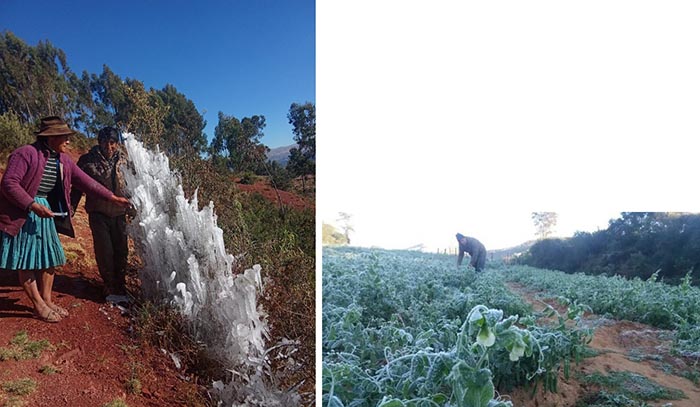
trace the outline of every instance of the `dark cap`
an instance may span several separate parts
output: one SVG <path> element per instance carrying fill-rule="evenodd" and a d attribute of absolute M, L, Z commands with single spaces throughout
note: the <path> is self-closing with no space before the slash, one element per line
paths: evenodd
<path fill-rule="evenodd" d="M 113 140 L 117 142 L 120 142 L 120 137 L 119 133 L 115 128 L 111 127 L 108 126 L 101 129 L 98 133 L 98 141 L 107 140 Z"/>
<path fill-rule="evenodd" d="M 460 233 L 457 233 L 456 236 L 457 240 L 460 240 L 465 237 L 465 236 Z"/>

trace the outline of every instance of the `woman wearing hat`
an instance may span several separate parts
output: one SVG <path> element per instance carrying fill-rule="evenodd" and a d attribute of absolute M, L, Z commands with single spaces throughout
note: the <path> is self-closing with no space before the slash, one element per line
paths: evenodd
<path fill-rule="evenodd" d="M 57 322 L 68 315 L 67 311 L 51 301 L 55 267 L 67 263 L 57 232 L 74 236 L 71 220 L 70 194 L 73 184 L 84 192 L 126 207 L 130 204 L 126 198 L 118 197 L 80 170 L 65 152 L 70 136 L 75 133 L 62 119 L 56 116 L 42 118 L 35 143 L 18 148 L 10 154 L 5 174 L 0 182 L 0 269 L 18 270 L 19 281 L 33 305 L 35 317 L 47 322 Z"/>

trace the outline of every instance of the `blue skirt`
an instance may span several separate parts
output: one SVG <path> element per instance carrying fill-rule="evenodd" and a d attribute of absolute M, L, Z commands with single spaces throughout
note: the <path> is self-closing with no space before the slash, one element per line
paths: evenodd
<path fill-rule="evenodd" d="M 66 263 L 65 255 L 52 218 L 41 218 L 31 211 L 22 228 L 16 236 L 11 236 L 1 231 L 0 252 L 0 268 L 14 270 L 39 270 L 62 265 Z M 50 208 L 48 201 L 44 198 L 36 197 L 35 202 Z"/>

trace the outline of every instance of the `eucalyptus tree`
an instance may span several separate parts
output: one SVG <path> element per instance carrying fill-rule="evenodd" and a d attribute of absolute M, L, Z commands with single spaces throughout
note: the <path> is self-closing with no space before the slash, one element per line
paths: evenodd
<path fill-rule="evenodd" d="M 127 104 L 126 85 L 122 79 L 110 69 L 107 65 L 103 65 L 103 69 L 101 75 L 91 74 L 89 79 L 90 93 L 92 100 L 91 108 L 92 112 L 92 121 L 88 126 L 95 134 L 101 127 L 108 126 L 116 126 L 118 123 L 126 121 L 125 113 Z M 90 101 L 85 101 L 85 105 L 89 105 Z M 82 80 L 85 81 L 85 73 Z"/>
<path fill-rule="evenodd" d="M 190 153 L 200 154 L 205 151 L 207 144 L 206 138 L 203 132 L 206 122 L 203 117 L 197 110 L 194 103 L 183 94 L 179 92 L 173 85 L 168 84 L 161 90 L 156 91 L 157 96 L 161 99 L 164 105 L 168 107 L 167 112 L 164 118 L 164 132 L 161 141 L 161 148 L 169 153 L 178 154 L 178 155 Z"/>
<path fill-rule="evenodd" d="M 41 117 L 49 115 L 58 115 L 70 120 L 72 108 L 71 104 L 75 95 L 68 78 L 73 75 L 68 66 L 64 51 L 55 47 L 48 41 L 41 41 L 34 47 L 27 44 L 11 32 L 7 31 L 0 35 L 0 114 L 11 111 L 15 112 L 23 123 L 34 123 Z"/>
<path fill-rule="evenodd" d="M 165 130 L 164 121 L 169 109 L 158 96 L 154 89 L 146 90 L 142 82 L 131 79 L 126 79 L 124 88 L 126 99 L 125 103 L 122 109 L 117 111 L 117 124 L 122 128 L 135 134 L 140 137 L 144 144 L 152 148 L 161 144 Z"/>
<path fill-rule="evenodd" d="M 532 212 L 531 216 L 537 230 L 537 234 L 541 240 L 542 239 L 547 238 L 552 232 L 552 230 L 556 224 L 558 216 L 556 212 Z"/>
<path fill-rule="evenodd" d="M 235 117 L 218 112 L 218 123 L 215 129 L 215 133 L 209 151 L 215 165 L 224 167 L 235 172 L 256 171 L 260 170 L 265 162 L 267 153 L 269 149 L 259 141 L 265 134 L 261 131 L 265 126 L 265 117 L 256 115 L 239 120 Z"/>
<path fill-rule="evenodd" d="M 298 147 L 290 149 L 290 158 L 287 167 L 292 174 L 302 177 L 302 185 L 305 190 L 305 181 L 307 176 L 315 174 L 315 141 L 316 129 L 315 104 L 308 102 L 304 104 L 292 103 L 288 115 L 289 122 L 293 127 L 294 139 Z"/>

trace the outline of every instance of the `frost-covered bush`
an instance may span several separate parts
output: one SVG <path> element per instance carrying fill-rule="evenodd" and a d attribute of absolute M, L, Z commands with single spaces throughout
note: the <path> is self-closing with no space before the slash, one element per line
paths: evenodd
<path fill-rule="evenodd" d="M 129 226 L 129 232 L 145 265 L 139 272 L 142 295 L 150 299 L 167 302 L 178 309 L 189 322 L 195 338 L 204 344 L 210 356 L 219 361 L 234 374 L 231 383 L 218 382 L 214 389 L 229 406 L 246 400 L 253 406 L 253 399 L 266 400 L 265 405 L 275 404 L 268 401 L 277 397 L 274 391 L 266 389 L 261 378 L 266 365 L 265 357 L 266 353 L 265 342 L 268 336 L 268 329 L 263 310 L 257 304 L 257 297 L 262 291 L 261 269 L 258 264 L 238 275 L 231 273 L 235 258 L 226 252 L 222 231 L 217 225 L 212 202 L 200 210 L 196 192 L 190 201 L 185 198 L 179 176 L 170 170 L 168 159 L 163 153 L 146 150 L 132 134 L 125 134 L 125 144 L 129 158 L 128 168 L 122 169 L 131 201 L 136 209 L 136 216 Z"/>

